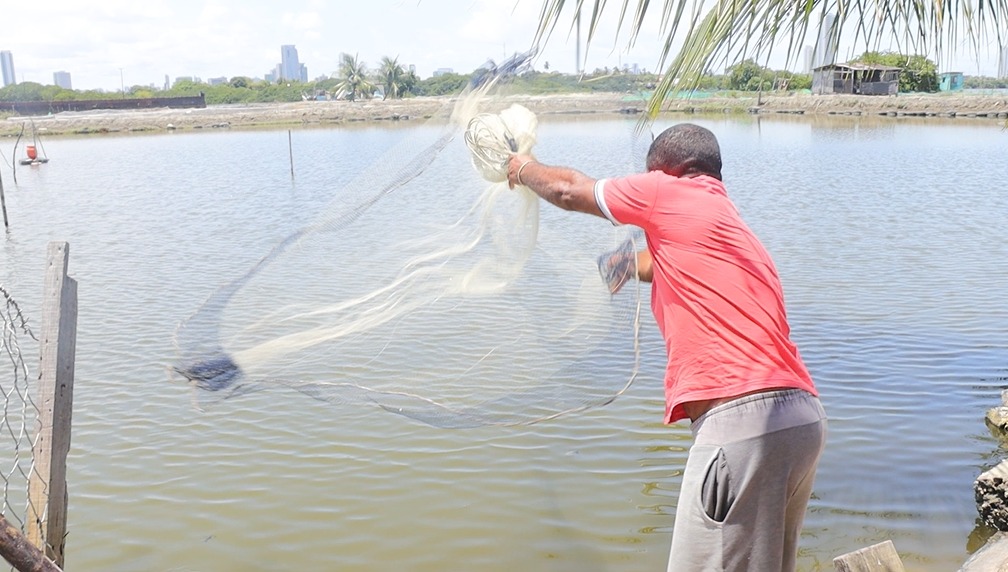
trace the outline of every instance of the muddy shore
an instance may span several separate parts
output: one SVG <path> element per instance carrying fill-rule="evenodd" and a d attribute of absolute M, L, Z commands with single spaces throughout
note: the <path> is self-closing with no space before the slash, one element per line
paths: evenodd
<path fill-rule="evenodd" d="M 164 109 L 124 111 L 98 110 L 83 112 L 65 112 L 42 116 L 13 116 L 0 120 L 0 136 L 16 136 L 24 124 L 30 131 L 32 124 L 42 133 L 53 135 L 141 132 L 232 128 L 328 126 L 354 122 L 423 120 L 450 104 L 451 97 L 418 97 L 402 100 L 375 100 L 359 102 L 329 101 L 211 106 L 203 109 Z M 1005 121 L 1008 117 L 1008 95 L 976 95 L 961 92 L 954 94 L 915 94 L 895 96 L 813 95 L 803 94 L 736 97 L 711 97 L 670 101 L 663 107 L 663 114 L 690 113 L 738 113 L 914 117 L 972 117 Z M 512 96 L 507 100 L 521 103 L 539 115 L 591 114 L 602 115 L 639 115 L 648 103 L 639 96 L 606 93 L 533 96 Z"/>

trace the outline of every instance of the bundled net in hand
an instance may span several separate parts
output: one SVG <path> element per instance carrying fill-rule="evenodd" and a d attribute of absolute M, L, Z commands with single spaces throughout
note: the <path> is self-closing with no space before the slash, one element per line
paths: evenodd
<path fill-rule="evenodd" d="M 602 220 L 551 210 L 552 220 L 540 227 L 539 199 L 527 189 L 508 189 L 505 163 L 511 152 L 530 152 L 536 137 L 536 116 L 521 106 L 506 105 L 503 91 L 509 77 L 526 66 L 527 55 L 481 70 L 446 113 L 436 116 L 344 188 L 334 189 L 335 200 L 318 221 L 286 238 L 244 275 L 219 289 L 176 333 L 179 356 L 174 369 L 191 383 L 201 404 L 253 390 L 282 386 L 334 404 L 368 404 L 440 427 L 528 424 L 607 403 L 627 388 L 638 370 L 637 329 L 640 304 L 638 288 L 611 289 L 612 256 L 601 256 L 620 245 L 633 249 L 633 237 Z"/>

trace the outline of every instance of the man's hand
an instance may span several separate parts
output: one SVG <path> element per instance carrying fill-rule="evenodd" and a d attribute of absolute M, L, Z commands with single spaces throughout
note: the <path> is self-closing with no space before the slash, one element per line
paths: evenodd
<path fill-rule="evenodd" d="M 535 161 L 533 156 L 525 154 L 515 154 L 510 157 L 508 164 L 508 179 L 509 187 L 513 189 L 517 185 L 526 186 L 522 179 L 522 175 Z"/>
<path fill-rule="evenodd" d="M 597 259 L 599 271 L 603 280 L 611 294 L 616 294 L 631 277 L 636 277 L 637 271 L 637 255 L 633 248 L 633 242 L 629 239 L 616 249 L 602 254 Z"/>

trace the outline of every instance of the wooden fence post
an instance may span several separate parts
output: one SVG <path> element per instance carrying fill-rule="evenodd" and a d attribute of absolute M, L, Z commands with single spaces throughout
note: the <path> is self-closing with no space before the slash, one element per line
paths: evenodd
<path fill-rule="evenodd" d="M 77 282 L 67 275 L 69 251 L 69 243 L 51 242 L 48 246 L 48 262 L 44 290 L 38 399 L 38 430 L 33 448 L 33 469 L 29 479 L 28 515 L 26 519 L 27 537 L 61 568 L 63 567 L 66 526 L 67 492 L 66 485 L 66 460 L 70 444 L 77 314 Z"/>
<path fill-rule="evenodd" d="M 40 549 L 28 541 L 18 528 L 12 525 L 0 514 L 0 555 L 19 572 L 59 572 L 59 568 L 48 558 L 44 555 Z"/>

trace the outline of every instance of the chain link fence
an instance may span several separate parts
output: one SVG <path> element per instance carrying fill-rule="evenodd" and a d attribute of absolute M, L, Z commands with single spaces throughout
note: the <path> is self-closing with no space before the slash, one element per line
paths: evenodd
<path fill-rule="evenodd" d="M 31 329 L 20 307 L 8 291 L 0 285 L 0 366 L 0 392 L 2 396 L 3 419 L 0 423 L 0 475 L 2 479 L 3 495 L 0 514 L 24 533 L 26 515 L 41 511 L 28 511 L 28 481 L 33 469 L 33 430 L 39 411 L 30 394 L 30 382 L 32 378 L 24 354 L 38 356 L 38 339 Z"/>

